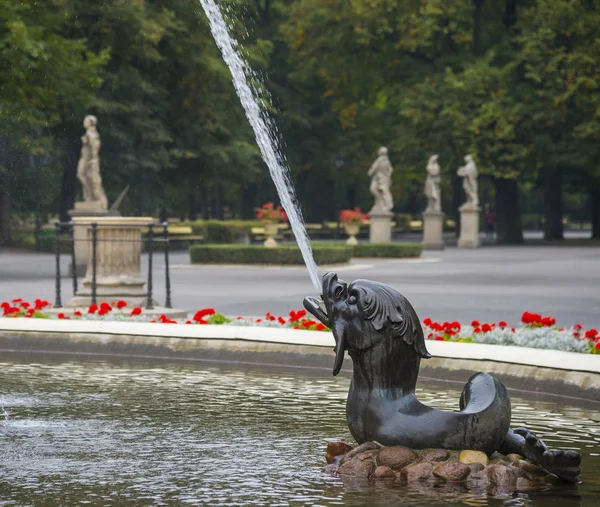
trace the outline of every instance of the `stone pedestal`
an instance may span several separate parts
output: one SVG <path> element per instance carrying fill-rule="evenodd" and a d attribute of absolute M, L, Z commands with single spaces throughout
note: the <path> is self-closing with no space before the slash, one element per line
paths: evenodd
<path fill-rule="evenodd" d="M 476 206 L 466 206 L 464 205 L 459 209 L 461 214 L 460 233 L 458 244 L 458 248 L 477 248 L 480 246 L 479 231 L 479 222 L 480 208 Z"/>
<path fill-rule="evenodd" d="M 391 242 L 392 217 L 392 213 L 386 212 L 370 213 L 370 243 L 387 243 Z"/>
<path fill-rule="evenodd" d="M 140 265 L 142 246 L 142 230 L 152 221 L 152 217 L 92 217 L 74 217 L 75 228 L 84 228 L 87 235 L 88 252 L 86 273 L 80 288 L 74 298 L 65 307 L 85 307 L 91 304 L 92 260 L 91 237 L 92 233 L 91 222 L 97 223 L 96 277 L 96 287 L 97 300 L 110 302 L 121 299 L 127 301 L 129 306 L 142 306 L 146 303 L 147 290 L 145 286 L 145 279 L 141 278 Z"/>
<path fill-rule="evenodd" d="M 78 277 L 83 277 L 86 273 L 88 254 L 88 247 L 86 227 L 82 225 L 78 226 L 76 225 L 74 229 L 75 249 L 75 254 L 76 272 Z M 69 210 L 68 213 L 72 220 L 79 219 L 92 222 L 97 217 L 106 217 L 109 210 L 101 208 L 101 202 L 95 201 L 93 202 L 75 202 L 75 209 Z M 71 262 L 69 266 L 69 276 L 72 276 L 74 267 Z"/>
<path fill-rule="evenodd" d="M 425 211 L 423 214 L 423 250 L 443 250 L 445 246 L 443 239 L 443 230 L 444 214 L 440 212 L 435 212 Z"/>

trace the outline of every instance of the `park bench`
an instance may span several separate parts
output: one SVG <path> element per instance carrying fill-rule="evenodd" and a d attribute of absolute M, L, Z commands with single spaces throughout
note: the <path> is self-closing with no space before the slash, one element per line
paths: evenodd
<path fill-rule="evenodd" d="M 195 243 L 204 241 L 204 236 L 193 233 L 193 228 L 190 226 L 168 225 L 169 245 L 170 249 L 180 249 Z M 154 229 L 154 235 L 157 239 L 163 237 L 163 227 L 157 224 Z M 147 228 L 143 230 L 144 238 L 147 240 L 148 230 Z"/>

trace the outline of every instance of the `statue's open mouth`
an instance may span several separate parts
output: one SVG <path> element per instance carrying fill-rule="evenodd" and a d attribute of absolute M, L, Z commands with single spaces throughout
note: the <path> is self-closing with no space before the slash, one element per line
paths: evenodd
<path fill-rule="evenodd" d="M 347 291 L 347 286 L 345 282 L 338 281 L 337 273 L 330 272 L 323 276 L 323 291 L 321 299 L 311 296 L 306 297 L 303 302 L 305 309 L 309 312 L 327 327 L 331 328 L 336 342 L 335 352 L 336 354 L 333 371 L 334 376 L 338 374 L 342 366 L 344 357 L 345 347 L 345 336 L 344 321 L 341 319 L 333 319 L 333 306 L 336 301 L 346 297 Z"/>

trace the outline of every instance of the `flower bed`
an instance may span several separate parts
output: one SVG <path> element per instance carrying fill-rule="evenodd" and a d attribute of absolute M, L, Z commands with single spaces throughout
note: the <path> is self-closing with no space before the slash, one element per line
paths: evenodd
<path fill-rule="evenodd" d="M 491 344 L 561 350 L 571 352 L 600 354 L 600 333 L 595 329 L 585 329 L 578 323 L 569 328 L 557 327 L 555 318 L 525 311 L 521 318 L 521 325 L 512 328 L 504 321 L 488 323 L 473 321 L 467 326 L 458 322 L 436 322 L 429 318 L 423 319 L 423 329 L 426 339 L 431 340 Z M 199 310 L 188 320 L 174 320 L 163 315 L 148 317 L 140 307 L 129 307 L 125 301 L 120 300 L 111 303 L 103 302 L 98 305 L 91 305 L 86 311 L 66 309 L 55 316 L 60 319 L 112 320 L 171 324 L 206 325 L 256 326 L 321 331 L 330 331 L 324 324 L 310 318 L 305 310 L 292 311 L 286 316 L 277 316 L 267 312 L 263 318 L 243 317 L 228 317 L 217 312 L 212 307 Z M 48 301 L 36 299 L 33 304 L 20 299 L 0 303 L 3 318 L 52 318 L 45 310 L 51 306 Z"/>

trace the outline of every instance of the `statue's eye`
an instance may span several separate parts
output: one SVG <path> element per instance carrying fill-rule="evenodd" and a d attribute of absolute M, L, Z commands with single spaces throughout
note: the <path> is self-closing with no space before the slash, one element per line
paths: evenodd
<path fill-rule="evenodd" d="M 355 305 L 357 302 L 357 297 L 354 295 L 350 295 L 348 299 L 347 298 L 347 303 L 351 305 Z"/>

